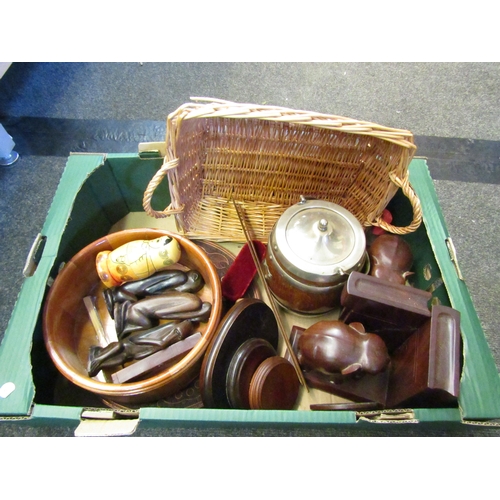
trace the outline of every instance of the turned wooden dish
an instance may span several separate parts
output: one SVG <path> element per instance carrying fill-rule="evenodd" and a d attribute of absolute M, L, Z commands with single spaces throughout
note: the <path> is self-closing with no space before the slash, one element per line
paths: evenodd
<path fill-rule="evenodd" d="M 106 399 L 125 404 L 132 404 L 152 402 L 180 391 L 198 376 L 205 351 L 213 338 L 220 320 L 222 308 L 222 297 L 220 280 L 215 267 L 203 249 L 185 237 L 168 231 L 153 229 L 131 229 L 110 234 L 88 245 L 72 258 L 63 268 L 53 283 L 44 306 L 43 327 L 45 344 L 50 356 L 58 370 L 73 383 Z M 105 250 L 112 250 L 132 240 L 157 238 L 163 235 L 168 235 L 177 239 L 182 247 L 182 255 L 179 264 L 200 271 L 206 284 L 200 293 L 204 300 L 212 303 L 212 310 L 208 321 L 197 325 L 196 330 L 202 334 L 201 338 L 188 354 L 173 365 L 149 378 L 134 382 L 117 384 L 104 382 L 89 377 L 87 373 L 87 359 L 90 346 L 98 344 L 97 336 L 88 315 L 83 299 L 87 296 L 97 297 L 95 304 L 105 330 L 114 328 L 113 320 L 109 316 L 101 293 L 103 286 L 97 274 L 95 263 L 98 252 Z"/>

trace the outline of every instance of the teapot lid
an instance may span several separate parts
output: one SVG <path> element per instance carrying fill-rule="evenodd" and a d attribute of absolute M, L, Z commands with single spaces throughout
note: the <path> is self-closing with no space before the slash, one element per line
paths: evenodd
<path fill-rule="evenodd" d="M 289 270 L 298 276 L 308 279 L 324 281 L 328 281 L 329 277 L 347 274 L 359 267 L 365 257 L 366 239 L 362 226 L 353 214 L 339 205 L 327 201 L 307 199 L 301 196 L 301 201 L 286 210 L 276 224 L 275 233 L 274 250 L 281 253 L 288 264 Z"/>

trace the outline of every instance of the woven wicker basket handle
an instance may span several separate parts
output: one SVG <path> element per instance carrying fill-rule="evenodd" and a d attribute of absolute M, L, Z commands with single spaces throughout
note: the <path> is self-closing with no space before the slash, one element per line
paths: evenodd
<path fill-rule="evenodd" d="M 391 172 L 389 176 L 392 182 L 399 187 L 410 202 L 413 210 L 413 219 L 409 226 L 401 227 L 397 227 L 386 222 L 380 217 L 373 223 L 371 225 L 379 227 L 390 233 L 402 235 L 413 232 L 420 226 L 422 219 L 422 211 L 420 201 L 418 197 L 411 186 L 407 175 L 403 180 Z"/>
<path fill-rule="evenodd" d="M 160 169 L 156 173 L 150 181 L 144 193 L 143 200 L 143 208 L 147 214 L 155 218 L 164 218 L 174 214 L 182 213 L 184 207 L 175 209 L 170 205 L 162 211 L 157 211 L 152 208 L 151 203 L 152 198 L 155 191 L 169 170 L 177 167 L 179 160 L 175 158 L 174 160 L 164 163 Z M 169 188 L 171 192 L 177 187 L 170 185 Z"/>

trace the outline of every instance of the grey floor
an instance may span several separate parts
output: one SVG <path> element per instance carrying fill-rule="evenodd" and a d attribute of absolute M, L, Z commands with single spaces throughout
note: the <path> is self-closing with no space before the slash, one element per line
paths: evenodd
<path fill-rule="evenodd" d="M 426 156 L 449 231 L 455 244 L 461 269 L 467 283 L 496 364 L 500 369 L 500 323 L 498 304 L 500 293 L 500 262 L 498 258 L 500 211 L 500 63 L 179 63 L 13 64 L 0 82 L 0 122 L 14 138 L 21 159 L 12 167 L 0 169 L 0 268 L 2 272 L 0 287 L 0 340 L 3 335 L 22 281 L 21 271 L 32 242 L 42 226 L 68 155 L 72 151 L 135 152 L 139 141 L 163 140 L 166 115 L 193 96 L 215 97 L 242 102 L 264 103 L 346 116 L 411 130 L 416 135 L 417 155 Z M 396 426 L 391 431 L 386 428 L 358 431 L 331 429 L 266 429 L 226 428 L 222 429 L 176 428 L 138 431 L 136 435 L 187 436 L 195 435 L 254 436 L 420 435 L 417 430 Z M 0 436 L 72 436 L 74 429 L 66 427 L 29 428 L 12 422 L 0 422 Z M 459 430 L 437 430 L 426 435 L 500 436 L 500 430 L 470 427 Z"/>

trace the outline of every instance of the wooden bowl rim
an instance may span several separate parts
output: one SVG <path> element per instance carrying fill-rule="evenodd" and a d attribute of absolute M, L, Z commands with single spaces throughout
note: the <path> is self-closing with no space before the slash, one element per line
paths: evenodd
<path fill-rule="evenodd" d="M 113 247 L 112 241 L 126 235 L 128 242 L 137 239 L 140 234 L 142 239 L 153 239 L 164 235 L 176 238 L 183 248 L 187 249 L 190 254 L 195 253 L 206 265 L 206 272 L 209 277 L 209 283 L 212 290 L 212 311 L 204 333 L 198 343 L 184 358 L 161 373 L 144 380 L 119 384 L 101 382 L 77 373 L 60 355 L 54 344 L 47 319 L 47 312 L 51 306 L 51 299 L 57 289 L 59 275 L 63 275 L 65 268 L 63 268 L 54 281 L 45 301 L 43 319 L 43 333 L 45 344 L 51 358 L 58 369 L 68 380 L 85 389 L 102 396 L 121 397 L 140 396 L 160 389 L 184 375 L 187 370 L 193 369 L 201 359 L 216 332 L 222 309 L 222 296 L 220 280 L 215 267 L 206 254 L 204 250 L 187 238 L 177 233 L 168 230 L 148 228 L 135 228 L 110 233 L 90 243 L 71 258 L 68 264 L 72 263 L 94 249 L 98 245 L 106 243 Z"/>

